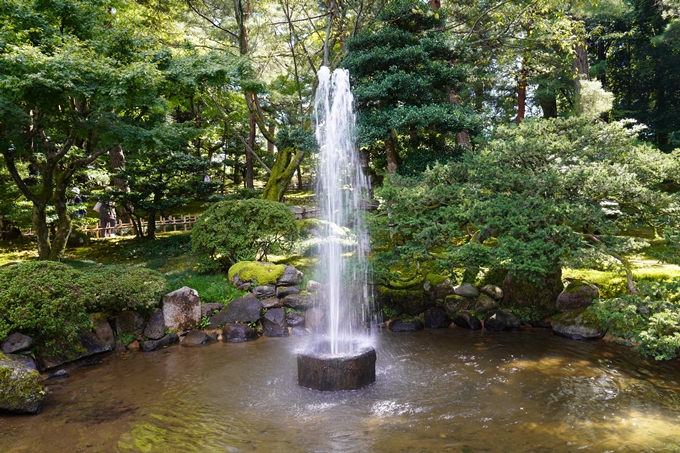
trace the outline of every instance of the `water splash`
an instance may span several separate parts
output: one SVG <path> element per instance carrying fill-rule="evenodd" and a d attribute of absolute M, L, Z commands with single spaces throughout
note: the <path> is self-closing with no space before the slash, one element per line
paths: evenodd
<path fill-rule="evenodd" d="M 329 315 L 328 334 L 332 354 L 352 352 L 363 326 L 370 315 L 369 303 L 367 258 L 370 246 L 369 238 L 362 220 L 361 208 L 366 202 L 370 188 L 368 179 L 362 171 L 358 152 L 355 146 L 355 117 L 348 70 L 338 69 L 332 72 L 323 66 L 318 73 L 319 82 L 315 103 L 316 137 L 320 150 L 320 159 L 318 171 L 317 196 L 322 214 L 323 226 L 320 262 L 321 272 L 328 284 L 324 300 Z M 337 226 L 343 229 L 354 239 L 349 243 L 338 239 Z"/>

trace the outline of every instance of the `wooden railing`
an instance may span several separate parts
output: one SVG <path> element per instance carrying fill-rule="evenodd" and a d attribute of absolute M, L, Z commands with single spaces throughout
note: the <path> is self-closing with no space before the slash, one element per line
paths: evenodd
<path fill-rule="evenodd" d="M 108 228 L 102 228 L 101 222 L 97 222 L 95 226 L 84 226 L 80 229 L 85 233 L 94 237 L 99 238 L 105 237 L 112 234 L 117 236 L 136 235 L 136 226 L 132 223 L 117 223 L 116 226 Z M 162 217 L 156 220 L 156 232 L 181 231 L 188 231 L 192 229 L 198 217 L 199 216 L 190 216 L 176 217 L 170 216 L 168 217 Z M 141 228 L 145 234 L 148 227 L 148 222 L 141 220 Z"/>

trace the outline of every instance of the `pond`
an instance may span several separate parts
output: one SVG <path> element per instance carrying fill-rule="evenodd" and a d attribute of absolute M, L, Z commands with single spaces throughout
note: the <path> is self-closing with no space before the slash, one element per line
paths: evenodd
<path fill-rule="evenodd" d="M 385 331 L 377 336 L 377 381 L 358 391 L 324 393 L 296 386 L 296 349 L 302 347 L 305 338 L 264 338 L 243 344 L 219 343 L 201 348 L 172 347 L 158 352 L 110 355 L 98 366 L 72 370 L 68 380 L 48 384 L 52 387 L 39 416 L 0 415 L 0 452 L 436 452 L 665 452 L 680 451 L 680 364 L 648 362 L 622 347 L 602 342 L 580 342 L 555 336 L 548 330 L 535 329 L 498 333 L 445 329 L 402 334 Z"/>

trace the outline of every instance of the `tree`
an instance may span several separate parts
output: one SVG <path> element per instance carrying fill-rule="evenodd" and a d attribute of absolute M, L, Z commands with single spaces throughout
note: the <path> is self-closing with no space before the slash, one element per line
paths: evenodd
<path fill-rule="evenodd" d="M 457 56 L 451 40 L 442 30 L 446 21 L 442 13 L 423 3 L 411 0 L 396 0 L 388 3 L 378 16 L 379 22 L 375 27 L 358 34 L 346 42 L 347 54 L 341 65 L 350 71 L 358 116 L 359 144 L 385 160 L 387 173 L 394 174 L 399 169 L 401 156 L 412 170 L 424 169 L 427 163 L 455 152 L 455 134 L 464 130 L 476 130 L 476 117 L 454 98 L 467 70 L 456 62 Z M 405 148 L 399 156 L 399 140 L 405 143 Z"/>

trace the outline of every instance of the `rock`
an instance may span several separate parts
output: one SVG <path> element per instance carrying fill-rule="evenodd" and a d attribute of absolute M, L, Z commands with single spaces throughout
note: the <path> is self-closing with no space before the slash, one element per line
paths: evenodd
<path fill-rule="evenodd" d="M 564 288 L 561 279 L 561 268 L 550 274 L 539 284 L 516 278 L 509 274 L 506 277 L 503 284 L 503 293 L 502 306 L 511 306 L 520 309 L 531 309 L 532 313 L 535 313 L 535 319 L 541 319 L 553 315 L 556 311 L 556 302 L 557 298 Z"/>
<path fill-rule="evenodd" d="M 94 334 L 102 341 L 110 345 L 113 350 L 116 345 L 116 341 L 113 330 L 107 318 L 106 314 L 102 313 L 94 313 L 89 316 L 90 321 L 94 329 Z"/>
<path fill-rule="evenodd" d="M 234 286 L 239 290 L 248 291 L 250 291 L 252 284 L 249 282 L 242 282 L 238 274 L 237 274 L 232 277 L 231 281 Z"/>
<path fill-rule="evenodd" d="M 31 348 L 34 344 L 34 340 L 29 336 L 17 332 L 8 336 L 2 344 L 2 352 L 5 354 L 10 354 L 19 352 L 27 350 Z"/>
<path fill-rule="evenodd" d="M 177 290 L 167 294 L 162 298 L 163 304 L 162 309 L 166 327 L 173 331 L 184 330 L 190 330 L 199 326 L 201 318 L 201 309 L 200 298 L 196 290 L 185 286 Z"/>
<path fill-rule="evenodd" d="M 310 331 L 314 333 L 320 333 L 326 331 L 326 325 L 325 314 L 321 307 L 312 307 L 305 312 L 305 324 L 307 328 Z"/>
<path fill-rule="evenodd" d="M 446 299 L 446 297 L 455 294 L 455 289 L 448 279 L 443 282 L 438 284 L 439 285 L 434 286 L 431 292 L 433 299 L 437 301 L 442 301 Z"/>
<path fill-rule="evenodd" d="M 471 304 L 471 300 L 454 294 L 447 296 L 444 300 L 444 307 L 449 315 L 450 316 L 455 317 L 458 312 L 462 310 L 468 310 Z"/>
<path fill-rule="evenodd" d="M 182 346 L 189 347 L 202 346 L 214 341 L 212 337 L 200 330 L 192 330 L 185 335 L 181 343 Z"/>
<path fill-rule="evenodd" d="M 292 327 L 297 326 L 299 326 L 304 327 L 305 323 L 305 317 L 303 314 L 292 312 L 291 312 L 286 315 L 286 321 L 288 325 Z"/>
<path fill-rule="evenodd" d="M 220 303 L 207 303 L 201 305 L 201 318 L 214 316 L 213 315 L 220 311 L 224 308 L 224 305 Z"/>
<path fill-rule="evenodd" d="M 532 327 L 537 328 L 545 328 L 550 329 L 552 328 L 552 324 L 550 321 L 544 320 L 540 320 L 542 321 L 536 321 L 532 323 L 531 324 Z"/>
<path fill-rule="evenodd" d="M 396 319 L 389 323 L 389 330 L 395 332 L 410 332 L 423 330 L 424 326 L 420 320 L 406 321 L 400 319 Z"/>
<path fill-rule="evenodd" d="M 215 328 L 230 323 L 256 323 L 260 318 L 263 307 L 260 301 L 250 293 L 243 297 L 235 299 L 231 302 L 219 313 L 213 316 L 210 321 L 210 328 Z"/>
<path fill-rule="evenodd" d="M 128 334 L 136 336 L 141 333 L 144 323 L 144 319 L 141 314 L 133 311 L 123 311 L 116 316 L 115 321 L 116 335 L 120 336 L 124 334 Z"/>
<path fill-rule="evenodd" d="M 71 350 L 61 355 L 53 356 L 40 356 L 37 361 L 39 370 L 43 371 L 58 367 L 66 363 L 80 360 L 96 356 L 100 354 L 112 351 L 113 347 L 108 343 L 106 343 L 97 337 L 95 334 L 83 329 L 78 332 L 78 340 L 77 344 L 71 345 Z"/>
<path fill-rule="evenodd" d="M 133 341 L 127 345 L 125 349 L 128 351 L 137 351 L 141 349 L 141 346 L 139 340 L 135 340 Z"/>
<path fill-rule="evenodd" d="M 552 329 L 555 334 L 569 338 L 579 340 L 592 340 L 602 338 L 607 331 L 600 328 L 599 322 L 596 316 L 589 312 L 587 308 L 578 309 L 568 311 L 553 317 Z"/>
<path fill-rule="evenodd" d="M 469 311 L 465 310 L 461 310 L 458 314 L 454 319 L 454 324 L 459 327 L 471 330 L 478 330 L 482 329 L 482 324 L 480 320 L 472 315 Z"/>
<path fill-rule="evenodd" d="M 276 285 L 265 285 L 263 286 L 258 286 L 252 289 L 252 292 L 255 297 L 259 299 L 263 299 L 277 296 L 276 295 Z"/>
<path fill-rule="evenodd" d="M 262 318 L 263 334 L 268 337 L 285 337 L 289 335 L 286 319 L 285 310 L 282 308 L 277 308 L 268 310 Z"/>
<path fill-rule="evenodd" d="M 472 284 L 466 283 L 455 288 L 455 294 L 464 297 L 471 298 L 475 298 L 479 296 L 479 291 Z"/>
<path fill-rule="evenodd" d="M 482 315 L 490 311 L 498 308 L 498 303 L 494 299 L 489 296 L 485 294 L 480 294 L 478 297 L 474 307 L 474 311 L 478 314 Z"/>
<path fill-rule="evenodd" d="M 423 289 L 395 289 L 380 285 L 377 287 L 378 291 L 378 298 L 377 302 L 382 306 L 399 307 L 399 312 L 405 313 L 408 316 L 416 316 L 423 312 L 427 307 L 431 305 L 431 301 L 427 292 Z"/>
<path fill-rule="evenodd" d="M 294 326 L 293 328 L 292 326 L 290 333 L 294 336 L 305 336 L 309 335 L 309 331 L 303 327 L 301 326 Z"/>
<path fill-rule="evenodd" d="M 161 338 L 165 335 L 165 319 L 162 310 L 158 310 L 151 316 L 143 332 L 144 336 L 152 340 L 157 340 Z"/>
<path fill-rule="evenodd" d="M 268 309 L 273 308 L 279 308 L 283 307 L 283 301 L 277 297 L 272 297 L 274 298 L 269 298 L 261 300 L 261 302 L 264 308 Z"/>
<path fill-rule="evenodd" d="M 306 290 L 310 293 L 314 293 L 316 294 L 325 292 L 327 288 L 327 285 L 312 280 L 308 280 L 306 287 Z"/>
<path fill-rule="evenodd" d="M 171 345 L 179 342 L 179 336 L 175 333 L 171 333 L 166 335 L 160 339 L 156 340 L 152 340 L 142 341 L 140 344 L 140 349 L 145 352 L 150 352 L 159 349 L 167 347 Z"/>
<path fill-rule="evenodd" d="M 278 281 L 282 278 L 286 270 L 286 266 L 267 262 L 251 261 L 242 261 L 231 266 L 228 272 L 229 279 L 237 288 L 242 289 L 247 283 L 253 287 L 267 285 L 276 285 Z"/>
<path fill-rule="evenodd" d="M 315 301 L 312 297 L 313 296 L 296 294 L 291 294 L 283 299 L 284 306 L 294 309 L 303 310 L 307 309 L 313 306 Z"/>
<path fill-rule="evenodd" d="M 580 280 L 574 280 L 567 285 L 567 287 L 559 295 L 557 299 L 557 309 L 561 311 L 580 309 L 592 305 L 593 301 L 599 297 L 599 291 L 596 286 L 587 282 Z"/>
<path fill-rule="evenodd" d="M 429 307 L 424 313 L 424 326 L 430 329 L 447 328 L 451 324 L 451 320 L 443 307 L 433 306 L 435 307 Z"/>
<path fill-rule="evenodd" d="M 494 309 L 488 312 L 484 324 L 484 329 L 490 331 L 496 332 L 510 330 L 518 330 L 521 323 L 517 317 L 508 311 Z"/>
<path fill-rule="evenodd" d="M 38 369 L 37 365 L 35 361 L 32 357 L 24 355 L 15 354 L 11 354 L 7 356 L 13 360 L 19 362 L 32 369 L 36 370 Z"/>
<path fill-rule="evenodd" d="M 503 297 L 503 293 L 502 288 L 499 287 L 495 285 L 488 284 L 481 288 L 481 292 L 487 295 L 495 300 L 501 300 Z"/>
<path fill-rule="evenodd" d="M 0 409 L 11 412 L 36 414 L 40 412 L 42 408 L 42 403 L 45 395 L 42 378 L 38 372 L 18 362 L 11 359 L 2 353 L 0 353 Z"/>
<path fill-rule="evenodd" d="M 277 280 L 276 285 L 279 286 L 295 286 L 300 284 L 303 280 L 304 274 L 295 268 L 291 266 L 285 265 L 285 269 L 283 275 Z"/>
<path fill-rule="evenodd" d="M 222 336 L 224 342 L 243 342 L 257 339 L 258 335 L 256 331 L 251 327 L 246 324 L 234 323 L 232 324 L 226 324 L 224 327 Z"/>
<path fill-rule="evenodd" d="M 69 376 L 66 370 L 62 369 L 53 373 L 48 376 L 47 380 L 51 380 L 64 379 L 68 378 Z"/>
<path fill-rule="evenodd" d="M 281 299 L 285 298 L 289 295 L 293 295 L 301 293 L 300 292 L 300 290 L 298 286 L 287 286 L 283 287 L 277 287 L 277 292 L 276 296 Z"/>

